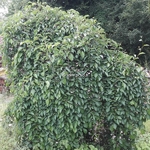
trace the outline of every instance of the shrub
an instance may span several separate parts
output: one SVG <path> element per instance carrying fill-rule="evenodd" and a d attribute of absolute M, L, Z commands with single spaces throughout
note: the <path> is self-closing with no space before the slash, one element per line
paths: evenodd
<path fill-rule="evenodd" d="M 135 137 L 134 129 L 142 126 L 142 122 L 148 117 L 148 102 L 146 90 L 146 81 L 144 76 L 135 63 L 131 61 L 129 56 L 119 51 L 120 49 L 116 42 L 106 38 L 104 30 L 93 19 L 89 19 L 85 16 L 80 16 L 75 10 L 63 11 L 58 8 L 53 8 L 39 4 L 33 3 L 20 12 L 9 18 L 5 24 L 3 32 L 4 40 L 4 46 L 3 55 L 7 64 L 11 82 L 12 91 L 15 95 L 15 99 L 12 105 L 7 110 L 6 115 L 12 118 L 18 129 L 18 137 L 20 144 L 27 145 L 30 149 L 61 150 L 79 149 L 83 146 L 92 149 L 103 147 L 106 149 L 130 149 L 134 141 Z"/>

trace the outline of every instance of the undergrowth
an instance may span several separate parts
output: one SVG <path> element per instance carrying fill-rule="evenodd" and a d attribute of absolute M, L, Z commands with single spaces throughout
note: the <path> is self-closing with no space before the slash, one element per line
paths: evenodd
<path fill-rule="evenodd" d="M 21 148 L 17 145 L 17 140 L 16 142 L 14 128 L 12 124 L 9 124 L 7 128 L 5 128 L 4 123 L 4 113 L 8 105 L 13 99 L 13 97 L 11 96 L 8 97 L 8 96 L 0 94 L 0 149 L 3 150 L 28 150 L 25 147 Z"/>

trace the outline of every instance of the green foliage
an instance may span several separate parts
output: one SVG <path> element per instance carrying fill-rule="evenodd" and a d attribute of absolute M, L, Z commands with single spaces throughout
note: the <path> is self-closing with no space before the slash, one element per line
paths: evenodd
<path fill-rule="evenodd" d="M 146 132 L 150 132 L 150 120 L 147 120 L 146 123 L 144 123 L 145 128 Z"/>
<path fill-rule="evenodd" d="M 150 15 L 147 1 L 132 0 L 134 1 L 126 3 L 125 7 L 123 11 L 120 15 L 120 18 L 119 25 L 114 28 L 116 28 L 115 32 L 112 37 L 117 40 L 117 41 L 122 43 L 122 45 L 126 50 L 128 53 L 133 54 L 138 54 L 140 49 L 139 47 L 142 47 L 144 42 L 144 44 L 148 44 L 150 43 L 150 39 L 149 37 L 150 33 L 149 28 L 150 21 L 149 19 Z M 142 54 L 140 57 L 140 63 L 143 64 L 147 61 L 149 62 L 150 61 L 149 58 L 150 54 L 149 51 L 149 47 L 145 47 L 141 50 L 147 54 L 143 56 Z M 122 33 L 121 32 L 122 30 L 126 31 Z M 141 39 L 140 37 L 142 36 L 142 40 L 139 39 Z"/>
<path fill-rule="evenodd" d="M 22 1 L 18 0 L 10 0 L 12 1 L 7 0 L 5 1 L 8 1 L 7 4 L 5 4 L 8 9 L 8 14 L 7 12 L 6 16 L 14 15 L 13 14 L 18 12 L 18 11 L 23 9 L 28 3 L 30 0 L 20 0 Z M 36 0 L 32 0 L 33 2 Z"/>
<path fill-rule="evenodd" d="M 88 145 L 82 145 L 77 149 L 74 150 L 99 150 L 96 148 L 92 145 L 86 146 Z"/>
<path fill-rule="evenodd" d="M 100 0 L 90 7 L 89 11 L 89 15 L 93 17 L 93 16 L 99 21 L 100 21 L 102 26 L 106 31 L 109 37 L 115 40 L 120 43 L 123 48 L 128 54 L 133 55 L 137 55 L 140 53 L 140 49 L 143 45 L 143 43 L 145 44 L 149 44 L 150 42 L 150 34 L 149 27 L 150 21 L 149 0 L 148 1 L 138 0 L 130 0 L 106 1 Z M 145 47 L 141 50 L 146 54 L 144 55 L 140 55 L 139 58 L 138 62 L 143 65 L 148 61 L 148 65 L 150 61 L 149 57 L 150 59 L 149 47 Z M 142 41 L 140 40 L 141 38 L 142 36 Z"/>
<path fill-rule="evenodd" d="M 142 71 L 138 71 L 139 67 L 133 62 L 129 56 L 121 52 L 119 52 L 120 48 L 117 43 L 112 40 L 106 38 L 104 30 L 97 24 L 95 20 L 80 16 L 75 10 L 63 11 L 58 8 L 52 8 L 48 6 L 33 3 L 20 12 L 9 18 L 5 23 L 3 32 L 4 42 L 3 56 L 7 65 L 12 87 L 11 90 L 15 95 L 15 99 L 12 105 L 7 110 L 6 115 L 12 119 L 17 126 L 19 142 L 23 145 L 27 145 L 31 149 L 38 150 L 42 149 L 49 150 L 63 150 L 80 149 L 84 146 L 93 150 L 100 146 L 107 150 L 111 149 L 115 150 L 130 149 L 133 145 L 136 135 L 134 129 L 142 126 L 142 124 L 149 116 L 148 111 L 149 105 L 147 97 L 146 85 L 147 83 Z"/>
<path fill-rule="evenodd" d="M 145 44 L 150 44 L 150 31 L 149 33 L 150 15 L 149 11 L 150 9 L 149 0 L 144 1 L 142 0 L 109 0 L 74 0 L 76 1 L 68 0 L 39 0 L 41 2 L 47 2 L 47 4 L 53 7 L 57 6 L 62 8 L 66 10 L 70 9 L 74 9 L 78 11 L 83 15 L 88 15 L 97 19 L 101 24 L 101 25 L 105 30 L 109 38 L 111 38 L 120 43 L 124 50 L 126 52 L 131 55 L 136 55 L 139 59 L 136 61 L 144 66 L 150 66 L 150 56 L 150 48 L 149 46 L 142 48 L 142 55 L 138 54 L 141 53 L 141 47 Z M 29 0 L 25 0 L 21 1 L 17 0 L 12 0 L 11 5 L 9 5 L 9 11 L 8 15 L 12 14 L 23 8 L 29 1 Z M 38 1 L 36 0 L 30 0 L 33 2 Z M 142 42 L 140 41 L 141 37 L 142 35 Z"/>
<path fill-rule="evenodd" d="M 8 3 L 8 1 L 6 0 L 1 0 L 0 3 L 0 8 L 4 8 Z"/>
<path fill-rule="evenodd" d="M 137 141 L 136 139 L 136 144 L 137 150 L 149 150 L 150 148 L 150 133 L 144 133 L 146 134 L 141 134 L 139 135 Z"/>
<path fill-rule="evenodd" d="M 8 96 L 0 94 L 0 136 L 1 134 L 0 139 L 0 146 L 1 150 L 28 150 L 27 148 L 23 147 L 19 147 L 17 144 L 17 142 L 15 138 L 15 133 L 16 135 L 13 124 L 8 124 L 6 129 L 5 127 L 4 129 L 4 119 L 5 121 L 4 116 L 5 118 L 4 113 L 4 112 L 7 108 L 9 104 L 13 99 L 13 97 L 12 96 Z"/>
<path fill-rule="evenodd" d="M 83 14 L 87 14 L 89 7 L 94 1 L 95 0 L 74 0 L 76 1 L 68 0 L 62 0 L 64 1 L 60 0 L 21 0 L 23 1 L 17 0 L 10 0 L 12 1 L 6 0 L 2 0 L 0 3 L 0 5 L 2 5 L 8 8 L 8 12 L 7 16 L 11 15 L 17 12 L 18 11 L 23 9 L 28 2 L 41 2 L 41 3 L 45 2 L 49 5 L 53 7 L 61 7 L 67 10 L 68 9 L 75 9 L 79 11 Z"/>
<path fill-rule="evenodd" d="M 144 130 L 140 131 L 137 132 L 137 136 L 136 143 L 135 142 L 137 149 L 138 150 L 149 150 L 150 146 L 150 120 L 147 120 L 144 124 L 145 127 Z"/>

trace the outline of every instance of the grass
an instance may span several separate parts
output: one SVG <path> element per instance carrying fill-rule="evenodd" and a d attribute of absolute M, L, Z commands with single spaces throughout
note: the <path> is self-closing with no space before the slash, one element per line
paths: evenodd
<path fill-rule="evenodd" d="M 150 120 L 149 120 L 144 123 L 146 132 L 150 132 Z"/>
<path fill-rule="evenodd" d="M 17 144 L 17 142 L 15 138 L 15 132 L 14 134 L 13 129 L 11 125 L 10 124 L 9 129 L 4 128 L 2 123 L 4 118 L 3 113 L 4 115 L 4 112 L 6 109 L 8 105 L 13 99 L 13 97 L 11 96 L 4 95 L 0 94 L 0 150 L 26 150 L 26 148 L 20 148 Z M 10 132 L 11 131 L 13 132 Z"/>
<path fill-rule="evenodd" d="M 144 133 L 140 133 L 140 132 L 139 130 L 137 141 L 136 139 L 136 144 L 137 150 L 150 150 L 150 120 L 149 120 L 144 123 L 145 127 L 145 132 Z"/>
<path fill-rule="evenodd" d="M 15 138 L 8 134 L 6 130 L 6 129 L 3 128 L 2 124 L 3 118 L 3 114 L 9 103 L 13 98 L 14 97 L 9 97 L 5 95 L 0 94 L 0 136 L 1 134 L 0 139 L 0 146 L 1 150 L 13 150 L 16 145 L 16 143 Z"/>

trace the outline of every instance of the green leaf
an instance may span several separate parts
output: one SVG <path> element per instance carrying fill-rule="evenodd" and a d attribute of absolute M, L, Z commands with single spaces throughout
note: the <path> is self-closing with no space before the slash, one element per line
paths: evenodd
<path fill-rule="evenodd" d="M 92 145 L 89 145 L 90 150 L 99 150 Z"/>
<path fill-rule="evenodd" d="M 83 59 L 85 56 L 85 54 L 82 50 L 80 54 Z"/>
<path fill-rule="evenodd" d="M 46 101 L 46 105 L 49 106 L 50 102 L 50 100 L 48 98 Z"/>
<path fill-rule="evenodd" d="M 50 82 L 48 81 L 46 81 L 46 87 L 49 88 L 50 86 Z"/>
<path fill-rule="evenodd" d="M 142 46 L 147 47 L 149 47 L 150 45 L 149 44 L 145 44 Z"/>
<path fill-rule="evenodd" d="M 64 78 L 63 77 L 62 83 L 65 84 L 67 83 L 66 79 Z"/>
<path fill-rule="evenodd" d="M 69 60 L 73 61 L 74 57 L 73 54 L 70 53 L 68 59 L 69 57 Z"/>
<path fill-rule="evenodd" d="M 98 68 L 98 64 L 96 62 L 94 65 L 96 69 Z"/>
<path fill-rule="evenodd" d="M 130 105 L 134 105 L 136 103 L 132 100 L 130 103 Z"/>
<path fill-rule="evenodd" d="M 141 52 L 137 55 L 145 55 L 145 52 Z"/>

